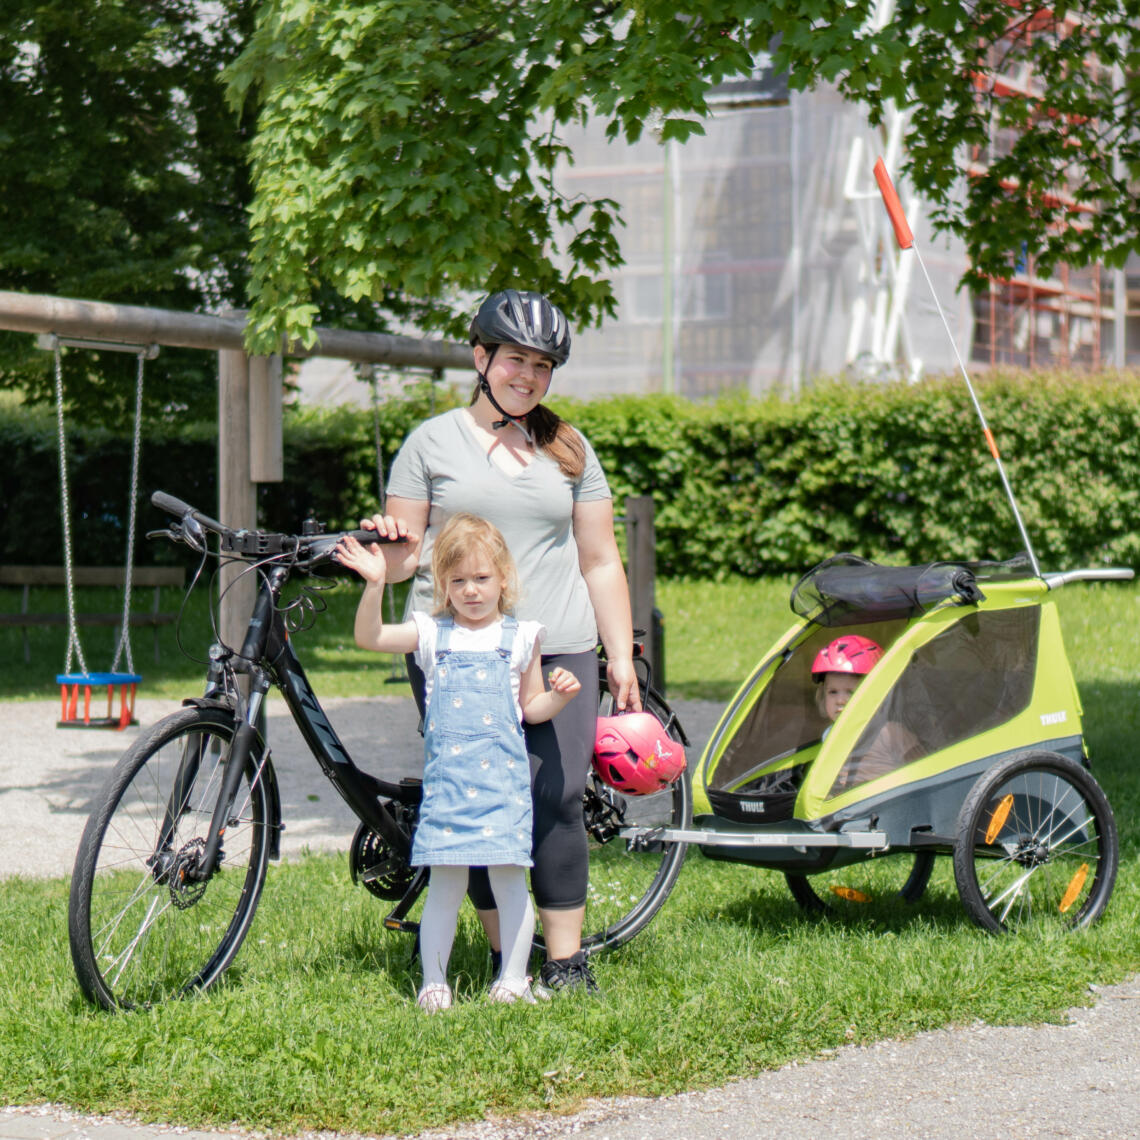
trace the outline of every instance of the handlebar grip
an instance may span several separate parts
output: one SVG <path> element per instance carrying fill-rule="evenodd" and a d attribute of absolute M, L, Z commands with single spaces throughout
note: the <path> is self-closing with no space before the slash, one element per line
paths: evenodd
<path fill-rule="evenodd" d="M 221 523 L 174 496 L 161 491 L 154 491 L 151 496 L 151 502 L 155 507 L 181 519 L 188 514 L 195 518 L 202 526 L 219 534 L 228 534 L 230 529 Z"/>
<path fill-rule="evenodd" d="M 366 529 L 343 532 L 343 534 L 353 538 L 365 545 L 374 544 L 407 543 L 407 536 L 400 536 L 392 537 L 379 535 L 375 530 Z"/>
<path fill-rule="evenodd" d="M 193 509 L 183 501 L 163 491 L 154 491 L 151 496 L 151 504 L 157 508 L 177 517 L 181 517 Z"/>

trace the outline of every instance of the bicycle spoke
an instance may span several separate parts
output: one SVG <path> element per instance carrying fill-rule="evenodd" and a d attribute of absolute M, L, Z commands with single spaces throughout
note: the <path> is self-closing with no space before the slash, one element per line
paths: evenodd
<path fill-rule="evenodd" d="M 220 776 L 234 724 L 220 711 L 189 709 L 165 719 L 130 749 L 111 776 L 103 805 L 90 818 L 77 857 L 69 916 L 73 957 L 78 978 L 89 997 L 106 1006 L 147 1004 L 209 985 L 225 969 L 239 948 L 256 909 L 268 857 L 268 802 L 263 781 L 253 782 L 255 767 L 243 774 L 232 809 L 228 811 L 223 861 L 208 875 L 198 867 L 221 784 Z"/>

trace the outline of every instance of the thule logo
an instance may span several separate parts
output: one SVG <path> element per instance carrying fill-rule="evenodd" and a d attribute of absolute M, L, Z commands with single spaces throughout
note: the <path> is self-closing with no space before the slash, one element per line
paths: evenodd
<path fill-rule="evenodd" d="M 1042 725 L 1045 726 L 1064 723 L 1067 721 L 1067 713 L 1063 711 L 1041 714 L 1040 719 Z"/>
<path fill-rule="evenodd" d="M 740 805 L 741 809 L 746 812 L 763 813 L 765 809 L 765 805 L 764 801 L 741 801 Z"/>

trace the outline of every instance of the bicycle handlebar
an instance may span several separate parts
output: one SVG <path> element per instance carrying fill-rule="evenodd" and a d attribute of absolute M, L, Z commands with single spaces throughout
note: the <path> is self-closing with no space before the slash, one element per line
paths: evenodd
<path fill-rule="evenodd" d="M 221 535 L 230 533 L 230 528 L 192 507 L 180 499 L 163 491 L 154 491 L 151 496 L 152 505 L 180 519 L 184 518 L 188 515 L 194 518 L 205 528 Z"/>
<path fill-rule="evenodd" d="M 305 555 L 313 562 L 331 557 L 336 546 L 342 537 L 349 535 L 363 544 L 406 542 L 406 537 L 394 537 L 380 536 L 375 530 L 363 529 L 343 532 L 303 534 L 298 535 L 252 530 L 236 530 L 207 515 L 178 498 L 163 491 L 155 491 L 151 497 L 152 505 L 178 518 L 184 529 L 189 519 L 200 527 L 218 534 L 221 539 L 221 550 L 228 554 L 260 558 L 281 554 Z M 170 535 L 182 540 L 184 534 Z"/>

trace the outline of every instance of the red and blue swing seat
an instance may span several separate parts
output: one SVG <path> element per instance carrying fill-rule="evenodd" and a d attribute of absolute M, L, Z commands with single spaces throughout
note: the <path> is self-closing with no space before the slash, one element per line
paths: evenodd
<path fill-rule="evenodd" d="M 66 673 L 57 675 L 56 680 L 61 686 L 61 718 L 58 722 L 58 727 L 97 727 L 121 730 L 138 723 L 134 716 L 136 689 L 142 678 L 140 674 L 120 672 Z M 107 711 L 105 717 L 91 715 L 92 688 L 107 686 Z M 83 716 L 79 716 L 79 699 L 81 690 L 83 697 Z M 116 688 L 119 693 L 119 705 L 117 713 L 114 709 Z"/>

